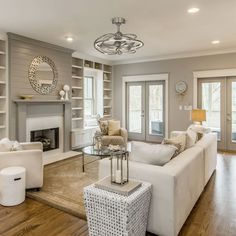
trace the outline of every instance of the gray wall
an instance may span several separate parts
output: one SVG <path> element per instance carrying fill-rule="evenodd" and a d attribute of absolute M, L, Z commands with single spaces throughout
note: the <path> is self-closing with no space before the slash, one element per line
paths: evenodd
<path fill-rule="evenodd" d="M 169 89 L 168 87 L 169 95 L 169 132 L 173 130 L 182 130 L 186 129 L 191 122 L 190 119 L 189 111 L 179 110 L 179 105 L 192 105 L 193 101 L 193 72 L 203 70 L 219 69 L 236 68 L 236 53 L 229 53 L 231 54 L 226 54 L 206 56 L 178 59 L 165 60 L 139 63 L 131 64 L 119 65 L 113 66 L 113 74 L 114 102 L 114 116 L 122 121 L 122 105 L 121 101 L 122 87 L 122 76 L 135 75 L 153 74 L 164 73 L 169 73 Z M 184 96 L 183 101 L 175 92 L 175 83 L 181 80 L 187 81 L 188 86 L 188 90 L 186 96 Z"/>
<path fill-rule="evenodd" d="M 53 100 L 58 99 L 58 93 L 62 88 L 64 84 L 71 85 L 71 76 L 72 50 L 39 41 L 10 33 L 8 33 L 9 74 L 9 99 L 10 97 L 9 106 L 9 128 L 10 126 L 9 134 L 10 138 L 14 139 L 17 138 L 16 131 L 16 105 L 14 102 L 15 99 L 19 98 L 19 95 L 26 94 L 30 94 L 34 95 L 34 99 Z M 31 62 L 36 56 L 48 56 L 55 64 L 58 71 L 58 79 L 57 88 L 49 95 L 41 95 L 34 91 L 31 86 L 28 79 L 28 72 L 29 66 Z"/>

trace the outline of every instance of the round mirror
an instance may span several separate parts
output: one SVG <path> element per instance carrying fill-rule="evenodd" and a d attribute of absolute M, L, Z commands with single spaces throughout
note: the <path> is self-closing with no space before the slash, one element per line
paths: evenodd
<path fill-rule="evenodd" d="M 45 56 L 36 56 L 31 63 L 29 70 L 29 80 L 32 87 L 35 91 L 41 94 L 46 95 L 44 94 L 49 94 L 56 88 L 57 82 L 57 78 L 58 76 L 56 67 L 53 61 L 49 58 Z"/>

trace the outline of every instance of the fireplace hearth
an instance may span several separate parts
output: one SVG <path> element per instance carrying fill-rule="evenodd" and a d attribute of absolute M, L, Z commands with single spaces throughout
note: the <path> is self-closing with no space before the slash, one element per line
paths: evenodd
<path fill-rule="evenodd" d="M 57 127 L 55 128 L 45 129 L 41 130 L 34 130 L 30 132 L 30 138 L 31 142 L 41 142 L 43 146 L 43 150 L 44 152 L 52 150 L 59 148 L 59 127 Z"/>

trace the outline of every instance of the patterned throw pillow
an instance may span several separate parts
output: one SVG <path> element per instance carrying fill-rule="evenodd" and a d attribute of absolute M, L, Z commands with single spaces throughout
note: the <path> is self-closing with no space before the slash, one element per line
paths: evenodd
<path fill-rule="evenodd" d="M 186 134 L 182 134 L 174 138 L 170 139 L 164 139 L 162 142 L 162 144 L 172 145 L 176 147 L 177 148 L 179 149 L 176 151 L 174 156 L 176 156 L 182 152 L 186 149 L 186 141 L 187 139 Z"/>
<path fill-rule="evenodd" d="M 108 120 L 99 120 L 99 124 L 102 135 L 108 135 Z"/>

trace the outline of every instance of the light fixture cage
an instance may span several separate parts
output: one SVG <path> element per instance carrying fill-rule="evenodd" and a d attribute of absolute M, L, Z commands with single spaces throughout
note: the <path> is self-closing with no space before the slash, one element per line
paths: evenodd
<path fill-rule="evenodd" d="M 135 53 L 137 49 L 141 48 L 144 44 L 143 42 L 137 39 L 137 35 L 133 34 L 125 34 L 121 33 L 120 28 L 121 25 L 126 23 L 125 19 L 121 17 L 115 17 L 113 18 L 112 19 L 112 24 L 115 24 L 117 27 L 117 32 L 115 33 L 109 33 L 101 36 L 95 40 L 94 45 L 95 49 L 104 54 L 109 55 L 116 55 L 116 54 L 120 55 L 124 53 L 128 53 L 132 54 Z"/>

